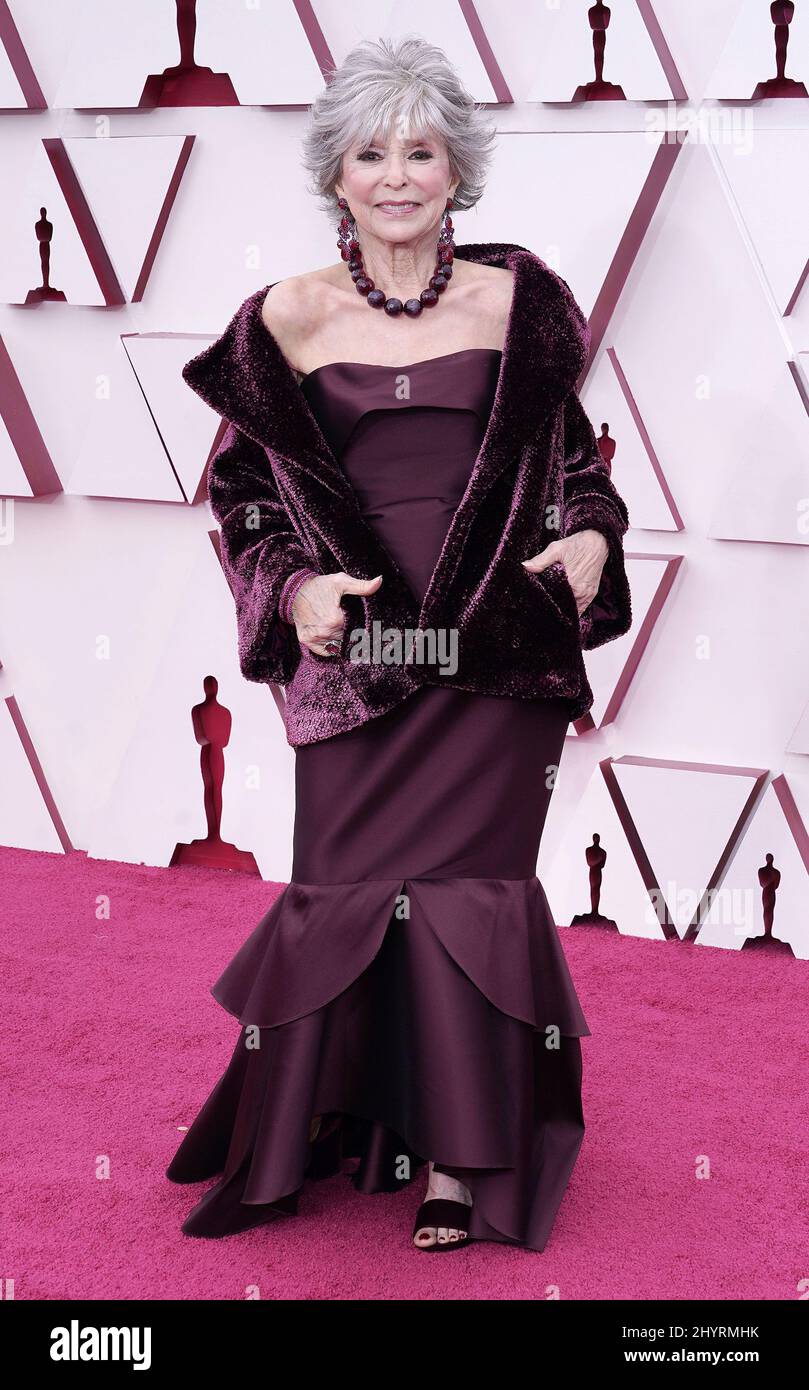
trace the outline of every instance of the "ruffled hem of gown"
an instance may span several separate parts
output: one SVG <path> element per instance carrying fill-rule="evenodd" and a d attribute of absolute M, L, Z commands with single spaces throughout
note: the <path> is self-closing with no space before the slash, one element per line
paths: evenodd
<path fill-rule="evenodd" d="M 288 884 L 210 991 L 243 1026 L 229 1065 L 185 1136 L 165 1174 L 173 1183 L 196 1183 L 221 1174 L 181 1226 L 186 1235 L 223 1236 L 296 1213 L 306 1179 L 341 1173 L 345 1159 L 357 1160 L 350 1180 L 362 1192 L 399 1191 L 430 1158 L 437 1168 L 461 1179 L 473 1196 L 469 1235 L 543 1250 L 583 1140 L 581 1037 L 589 1035 L 542 884 L 532 879 L 404 878 L 337 884 Z M 319 1139 L 309 1143 L 310 1122 L 322 1115 Z"/>

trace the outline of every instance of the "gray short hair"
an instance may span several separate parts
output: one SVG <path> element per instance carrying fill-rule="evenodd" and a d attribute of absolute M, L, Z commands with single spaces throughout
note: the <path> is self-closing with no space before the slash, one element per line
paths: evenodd
<path fill-rule="evenodd" d="M 303 163 L 312 176 L 311 192 L 321 196 L 321 207 L 338 222 L 341 216 L 334 187 L 340 176 L 343 153 L 356 141 L 370 143 L 378 130 L 386 139 L 395 122 L 403 135 L 417 136 L 432 131 L 446 142 L 452 174 L 460 179 L 453 201 L 455 211 L 473 207 L 484 191 L 485 174 L 497 133 L 484 108 L 473 101 L 443 51 L 414 34 L 396 40 L 362 41 L 350 51 L 311 106 L 309 126 L 303 141 Z"/>

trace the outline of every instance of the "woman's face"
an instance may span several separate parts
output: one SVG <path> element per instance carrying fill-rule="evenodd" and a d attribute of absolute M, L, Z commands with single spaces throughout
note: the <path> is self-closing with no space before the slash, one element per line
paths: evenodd
<path fill-rule="evenodd" d="M 360 232 L 368 232 L 386 241 L 406 242 L 437 229 L 448 198 L 454 194 L 459 182 L 451 173 L 446 145 L 441 138 L 431 134 L 422 138 L 408 138 L 392 133 L 387 141 L 379 139 L 368 145 L 352 144 L 343 156 L 341 177 L 336 186 L 337 195 L 345 197 Z"/>

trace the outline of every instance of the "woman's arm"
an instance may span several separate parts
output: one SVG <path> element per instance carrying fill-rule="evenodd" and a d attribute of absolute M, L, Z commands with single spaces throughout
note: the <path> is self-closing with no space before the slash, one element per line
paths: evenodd
<path fill-rule="evenodd" d="M 281 620 L 288 624 L 295 624 L 292 609 L 296 595 L 301 586 L 310 578 L 318 576 L 319 572 L 309 567 L 305 567 L 292 573 L 285 582 L 281 594 L 278 607 Z"/>
<path fill-rule="evenodd" d="M 242 674 L 248 681 L 289 683 L 300 660 L 301 651 L 294 626 L 283 620 L 278 608 L 288 580 L 303 568 L 314 572 L 311 556 L 304 548 L 278 492 L 268 458 L 263 448 L 229 421 L 220 445 L 207 467 L 208 494 L 213 514 L 220 527 L 221 563 L 236 604 L 239 661 Z"/>
<path fill-rule="evenodd" d="M 594 430 L 576 391 L 572 390 L 564 401 L 564 499 L 560 530 L 560 539 L 590 528 L 603 533 L 608 549 L 597 594 L 581 617 L 582 647 L 587 650 L 597 647 L 629 630 L 632 622 L 631 599 L 625 567 L 622 539 L 629 525 L 628 508 L 613 484 L 599 449 Z"/>

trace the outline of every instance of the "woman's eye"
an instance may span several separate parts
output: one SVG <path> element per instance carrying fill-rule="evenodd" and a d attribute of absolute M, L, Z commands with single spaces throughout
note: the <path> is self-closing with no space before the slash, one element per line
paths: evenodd
<path fill-rule="evenodd" d="M 380 156 L 377 151 L 371 150 L 361 152 L 357 157 L 358 160 L 364 160 L 375 159 Z M 417 156 L 429 159 L 433 158 L 432 152 L 424 149 L 420 149 L 411 152 L 411 158 Z"/>

